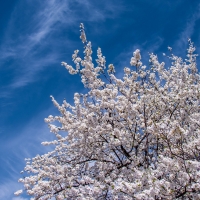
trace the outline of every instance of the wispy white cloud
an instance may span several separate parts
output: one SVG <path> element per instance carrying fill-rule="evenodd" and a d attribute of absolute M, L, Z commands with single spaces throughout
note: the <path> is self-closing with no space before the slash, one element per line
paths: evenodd
<path fill-rule="evenodd" d="M 197 7 L 195 12 L 193 13 L 192 14 L 190 18 L 188 18 L 188 19 L 185 26 L 184 30 L 180 33 L 179 38 L 176 42 L 174 46 L 175 46 L 175 49 L 173 50 L 180 52 L 180 49 L 182 52 L 182 49 L 186 49 L 186 48 L 188 44 L 187 39 L 192 37 L 192 36 L 194 32 L 195 25 L 198 19 L 199 21 L 200 17 L 200 3 Z"/>
<path fill-rule="evenodd" d="M 13 61 L 10 67 L 18 72 L 13 79 L 11 83 L 7 86 L 6 90 L 22 87 L 35 80 L 37 72 L 44 69 L 45 67 L 54 63 L 59 64 L 60 60 L 59 61 L 60 53 L 59 49 L 60 45 L 73 47 L 73 41 L 69 40 L 68 38 L 64 41 L 53 35 L 59 34 L 60 30 L 72 28 L 73 26 L 77 26 L 80 22 L 84 21 L 99 22 L 116 15 L 118 7 L 112 3 L 101 3 L 97 5 L 88 0 L 79 1 L 77 0 L 71 0 L 65 1 L 55 0 L 35 1 L 33 2 L 28 0 L 19 2 L 12 14 L 5 33 L 5 37 L 0 47 L 1 52 L 0 57 L 1 63 L 3 63 L 9 59 Z M 25 26 L 19 28 L 16 26 L 22 21 L 23 21 Z M 34 12 L 30 12 L 30 15 L 26 15 L 27 10 L 31 10 L 35 8 Z M 23 19 L 24 18 L 23 14 L 27 17 L 27 20 L 24 22 Z M 20 12 L 24 13 L 20 16 Z M 42 53 L 47 50 L 47 53 Z"/>

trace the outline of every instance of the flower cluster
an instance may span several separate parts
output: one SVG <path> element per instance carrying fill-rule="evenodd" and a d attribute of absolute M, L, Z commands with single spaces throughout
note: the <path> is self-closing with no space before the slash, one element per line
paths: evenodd
<path fill-rule="evenodd" d="M 84 58 L 80 58 L 77 49 L 72 56 L 76 69 L 64 62 L 62 63 L 71 74 L 80 73 L 82 82 L 90 91 L 86 94 L 74 93 L 74 107 L 65 101 L 60 105 L 52 96 L 52 101 L 60 112 L 60 116 L 50 116 L 44 120 L 49 124 L 50 129 L 55 135 L 56 140 L 42 143 L 46 145 L 55 145 L 54 150 L 43 155 L 39 155 L 27 161 L 24 171 L 25 178 L 18 180 L 24 184 L 24 190 L 35 199 L 50 199 L 54 197 L 59 200 L 66 199 L 129 199 L 148 200 L 161 199 L 165 200 L 176 199 L 200 199 L 200 77 L 197 71 L 195 48 L 190 40 L 186 61 L 172 54 L 170 58 L 172 63 L 169 69 L 164 68 L 164 62 L 160 63 L 156 55 L 150 53 L 150 62 L 152 67 L 149 71 L 142 65 L 140 51 L 136 50 L 133 54 L 130 64 L 137 67 L 136 69 L 125 67 L 123 80 L 118 78 L 114 75 L 115 70 L 113 64 L 109 65 L 108 73 L 106 73 L 106 62 L 100 48 L 98 50 L 96 64 L 92 60 L 92 52 L 91 43 L 87 42 L 83 25 L 81 23 L 81 38 L 84 45 Z M 53 125 L 55 121 L 59 122 L 60 126 Z M 21 194 L 21 190 L 15 194 Z"/>

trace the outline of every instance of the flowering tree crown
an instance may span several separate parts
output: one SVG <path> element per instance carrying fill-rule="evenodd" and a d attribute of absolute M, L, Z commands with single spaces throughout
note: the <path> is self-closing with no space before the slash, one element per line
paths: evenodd
<path fill-rule="evenodd" d="M 92 59 L 92 53 L 91 42 L 87 42 L 83 24 L 81 24 L 81 39 L 84 45 L 84 58 L 80 58 L 78 50 L 74 51 L 72 58 L 75 64 L 75 68 L 62 61 L 62 65 L 72 74 L 81 74 L 81 81 L 90 91 L 86 94 L 75 93 L 73 106 L 64 100 L 61 105 L 51 96 L 53 102 L 60 112 L 60 116 L 50 116 L 44 120 L 49 124 L 51 132 L 55 134 L 55 140 L 41 143 L 45 145 L 55 145 L 54 150 L 43 155 L 39 155 L 34 158 L 28 160 L 24 171 L 25 178 L 20 179 L 27 193 L 35 199 L 50 199 L 54 197 L 59 200 L 64 199 L 139 199 L 143 200 L 164 199 L 200 199 L 200 88 L 200 77 L 197 71 L 195 48 L 190 40 L 186 60 L 172 54 L 169 58 L 172 64 L 167 70 L 164 62 L 159 62 L 156 55 L 150 54 L 151 69 L 147 70 L 141 61 L 141 55 L 138 49 L 133 53 L 130 63 L 133 69 L 125 67 L 123 79 L 118 79 L 115 74 L 115 68 L 111 63 L 106 70 L 106 61 L 99 47 L 97 53 L 96 65 Z M 60 126 L 54 125 L 55 120 L 59 122 Z M 16 192 L 17 196 L 22 190 Z"/>

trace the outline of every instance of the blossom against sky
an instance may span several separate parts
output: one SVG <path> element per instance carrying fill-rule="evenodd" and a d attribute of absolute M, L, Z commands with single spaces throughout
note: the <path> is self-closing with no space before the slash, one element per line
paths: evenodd
<path fill-rule="evenodd" d="M 182 56 L 186 53 L 187 43 L 187 39 L 191 38 L 197 49 L 198 54 L 200 51 L 200 40 L 199 36 L 200 28 L 200 5 L 198 0 L 191 1 L 187 0 L 167 1 L 129 0 L 125 1 L 119 0 L 117 2 L 113 0 L 108 1 L 86 0 L 79 1 L 75 0 L 70 0 L 66 1 L 56 0 L 32 1 L 28 0 L 20 1 L 18 0 L 14 1 L 8 0 L 0 3 L 0 113 L 0 193 L 0 199 L 18 199 L 12 194 L 23 186 L 16 181 L 21 177 L 20 172 L 25 165 L 24 158 L 30 157 L 48 150 L 48 148 L 42 146 L 40 142 L 48 140 L 53 137 L 43 119 L 51 114 L 55 116 L 58 112 L 49 98 L 52 94 L 59 103 L 65 98 L 69 103 L 73 103 L 73 94 L 84 90 L 78 75 L 73 76 L 69 75 L 66 69 L 59 64 L 64 61 L 72 65 L 71 56 L 75 49 L 80 49 L 81 52 L 83 46 L 79 38 L 80 33 L 79 28 L 80 22 L 84 23 L 88 40 L 92 41 L 94 56 L 96 59 L 96 51 L 98 46 L 102 48 L 102 53 L 106 56 L 107 64 L 113 63 L 117 71 L 121 72 L 124 67 L 130 65 L 130 59 L 134 50 L 139 48 L 144 61 L 148 62 L 148 53 L 155 52 L 162 59 L 162 53 L 167 51 L 168 45 L 172 47 L 175 54 Z"/>

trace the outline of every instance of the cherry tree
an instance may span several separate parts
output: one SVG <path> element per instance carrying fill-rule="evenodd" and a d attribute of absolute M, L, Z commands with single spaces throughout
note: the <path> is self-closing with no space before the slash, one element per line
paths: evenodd
<path fill-rule="evenodd" d="M 24 185 L 24 191 L 34 199 L 49 199 L 53 198 L 58 200 L 67 199 L 139 199 L 143 200 L 166 199 L 200 199 L 200 77 L 197 70 L 195 48 L 190 39 L 185 60 L 173 54 L 169 47 L 171 67 L 166 68 L 164 62 L 160 62 L 155 54 L 150 54 L 150 69 L 146 69 L 146 66 L 142 64 L 140 50 L 135 51 L 130 61 L 130 68 L 124 68 L 124 74 L 122 79 L 117 78 L 115 74 L 115 68 L 111 63 L 106 70 L 106 61 L 99 47 L 97 51 L 97 59 L 93 63 L 91 42 L 87 42 L 83 24 L 81 24 L 81 39 L 84 45 L 84 58 L 80 57 L 77 49 L 72 56 L 75 68 L 62 61 L 62 65 L 72 74 L 80 74 L 82 83 L 88 90 L 87 94 L 74 93 L 74 105 L 70 105 L 65 99 L 61 105 L 51 96 L 53 103 L 60 112 L 60 116 L 50 116 L 44 120 L 49 124 L 50 131 L 55 134 L 55 140 L 41 143 L 45 145 L 52 145 L 54 150 L 43 155 L 39 155 L 27 161 L 24 171 L 24 178 L 19 179 Z M 23 190 L 19 190 L 14 194 L 19 195 Z"/>

